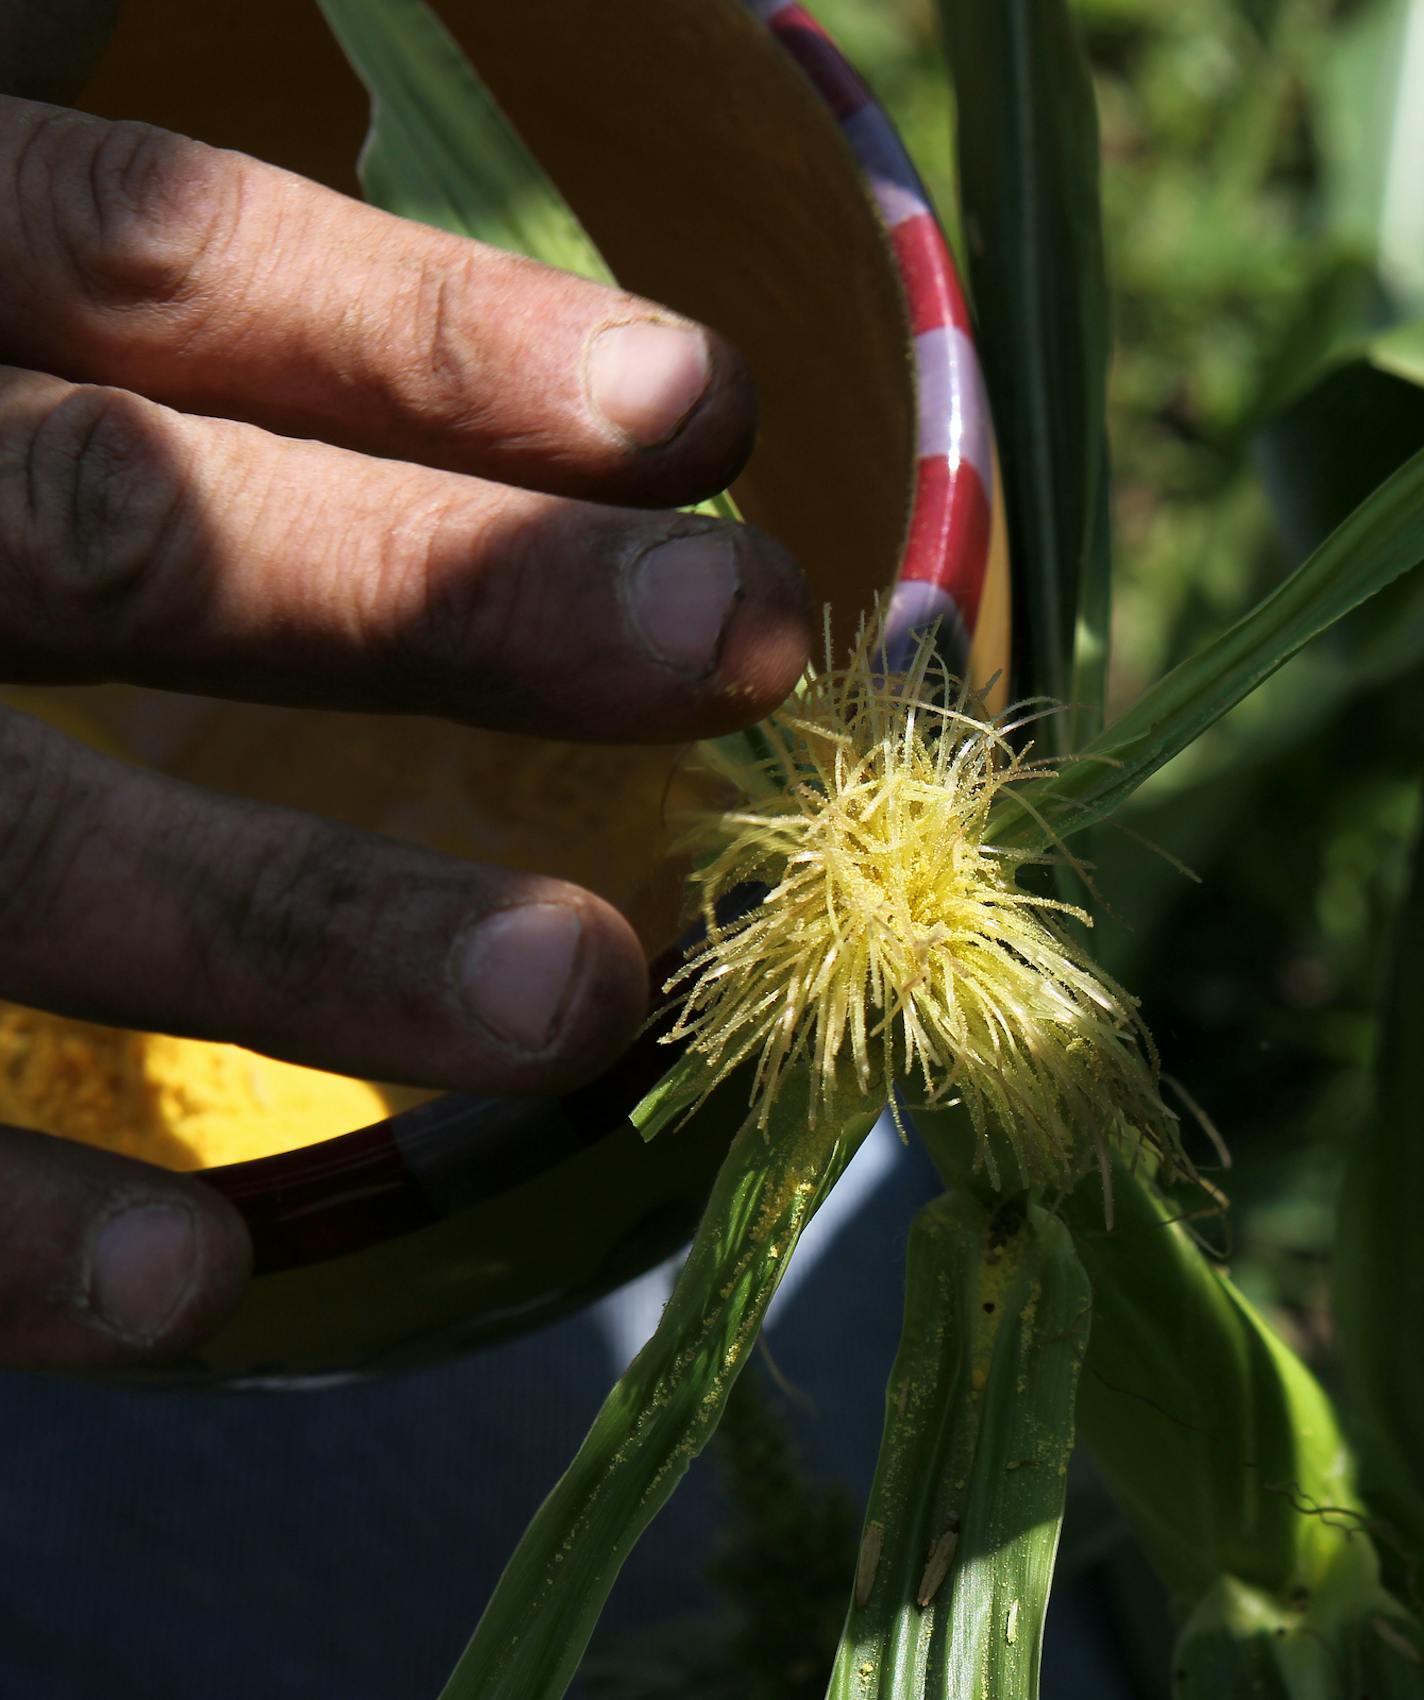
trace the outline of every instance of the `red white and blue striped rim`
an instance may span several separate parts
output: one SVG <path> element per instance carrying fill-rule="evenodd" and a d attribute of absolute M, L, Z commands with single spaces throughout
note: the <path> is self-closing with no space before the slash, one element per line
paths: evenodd
<path fill-rule="evenodd" d="M 748 0 L 751 7 L 821 95 L 854 154 L 884 222 L 902 282 L 912 335 L 918 406 L 916 481 L 909 530 L 889 610 L 887 636 L 892 662 L 918 629 L 938 625 L 941 648 L 964 672 L 983 601 L 989 567 L 995 493 L 993 433 L 985 389 L 962 288 L 948 245 L 920 178 L 887 116 L 819 23 L 798 0 Z"/>
<path fill-rule="evenodd" d="M 887 645 L 893 663 L 922 630 L 934 629 L 942 651 L 963 672 L 984 604 L 995 534 L 994 440 L 982 375 L 956 268 L 926 192 L 888 118 L 821 26 L 797 0 L 746 0 L 806 76 L 836 119 L 863 173 L 887 231 L 910 320 L 918 401 L 917 465 L 908 532 L 889 607 Z M 512 1190 L 627 1125 L 628 1112 L 665 1071 L 669 1058 L 654 1027 L 600 1081 L 558 1099 L 494 1099 L 452 1094 L 362 1129 L 276 1155 L 203 1171 L 203 1179 L 237 1204 L 252 1232 L 257 1272 L 298 1267 L 361 1250 Z M 678 950 L 653 967 L 653 984 L 662 984 L 682 959 Z"/>

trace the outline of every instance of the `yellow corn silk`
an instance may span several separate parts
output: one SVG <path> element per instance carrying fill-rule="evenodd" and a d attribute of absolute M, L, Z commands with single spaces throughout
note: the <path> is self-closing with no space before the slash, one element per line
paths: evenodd
<path fill-rule="evenodd" d="M 697 1102 L 744 1063 L 751 1064 L 751 1111 L 764 1129 L 780 1085 L 797 1067 L 810 1070 L 812 1115 L 833 1123 L 903 1093 L 910 1107 L 964 1103 L 991 1182 L 1001 1185 L 992 1134 L 1006 1137 L 1022 1184 L 1069 1184 L 1113 1142 L 1147 1143 L 1168 1159 L 1177 1153 L 1176 1117 L 1160 1100 L 1156 1051 L 1132 997 L 1097 968 L 1064 923 L 1092 924 L 1082 908 L 1019 885 L 1027 866 L 1073 860 L 1061 845 L 1042 854 L 1008 851 L 991 840 L 994 800 L 1057 769 L 1010 739 L 1047 710 L 1040 702 L 989 714 L 974 693 L 947 673 L 927 633 L 904 673 L 888 668 L 880 611 L 863 624 L 848 665 L 834 665 L 828 625 L 825 666 L 756 731 L 761 755 L 729 743 L 703 748 L 706 764 L 731 790 L 733 805 L 694 812 L 682 845 L 694 855 L 706 942 L 664 986 L 684 999 L 664 1042 L 686 1044 L 677 1092 Z M 758 884 L 766 894 L 749 909 L 736 898 Z"/>
<path fill-rule="evenodd" d="M 263 1156 L 371 1123 L 389 1114 L 391 1094 L 372 1084 L 293 1065 L 224 1044 L 118 1030 L 0 1003 L 0 1121 L 32 1128 L 183 1171 Z"/>

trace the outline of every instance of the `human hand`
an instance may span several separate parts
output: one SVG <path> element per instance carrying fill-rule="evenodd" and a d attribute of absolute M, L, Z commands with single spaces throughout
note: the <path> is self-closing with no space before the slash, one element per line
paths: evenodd
<path fill-rule="evenodd" d="M 644 742 L 709 735 L 758 718 L 795 683 L 810 639 L 804 589 L 784 554 L 764 536 L 650 508 L 693 500 L 728 482 L 750 445 L 751 387 L 735 355 L 715 338 L 651 305 L 390 217 L 271 168 L 148 129 L 0 97 L 0 636 L 0 676 L 16 682 L 123 680 L 253 700 L 420 713 L 556 736 Z M 0 996 L 92 1020 L 218 1039 L 341 1072 L 481 1091 L 553 1090 L 594 1072 L 633 1034 L 646 1004 L 645 967 L 631 928 L 612 908 L 578 887 L 456 860 L 299 814 L 207 794 L 98 756 L 23 714 L 0 717 Z M 0 1362 L 73 1365 L 128 1361 L 180 1351 L 216 1327 L 241 1292 L 249 1255 L 244 1227 L 227 1204 L 197 1182 L 20 1130 L 0 1130 Z"/>

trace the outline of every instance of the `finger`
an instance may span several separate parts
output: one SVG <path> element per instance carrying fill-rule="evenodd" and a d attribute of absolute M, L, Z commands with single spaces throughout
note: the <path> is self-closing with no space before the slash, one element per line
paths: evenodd
<path fill-rule="evenodd" d="M 330 824 L 314 816 L 222 798 L 96 755 L 25 715 L 0 715 L 0 996 L 83 1019 L 240 1043 L 276 1056 L 363 1077 L 494 1092 L 562 1089 L 594 1074 L 634 1036 L 647 1006 L 646 970 L 636 936 L 617 911 L 588 893 L 559 881 L 497 870 Z"/>
<path fill-rule="evenodd" d="M 0 1364 L 12 1367 L 84 1368 L 169 1359 L 193 1347 L 218 1327 L 237 1303 L 251 1268 L 251 1247 L 246 1228 L 230 1204 L 196 1181 L 38 1133 L 0 1127 Z"/>
<path fill-rule="evenodd" d="M 136 124 L 107 122 L 20 101 L 0 103 L 0 298 L 0 358 L 75 378 L 119 384 L 183 408 L 254 420 L 274 430 L 569 494 L 662 506 L 691 501 L 726 486 L 749 452 L 755 407 L 749 376 L 727 343 L 647 301 L 374 210 L 273 167 Z"/>
<path fill-rule="evenodd" d="M 0 368 L 0 673 L 31 679 L 110 677 L 270 700 L 418 710 L 528 731 L 602 739 L 674 740 L 724 731 L 770 710 L 796 682 L 810 642 L 805 588 L 782 550 L 759 532 L 690 516 L 605 508 L 270 435 L 250 426 L 181 415 L 133 395 Z"/>

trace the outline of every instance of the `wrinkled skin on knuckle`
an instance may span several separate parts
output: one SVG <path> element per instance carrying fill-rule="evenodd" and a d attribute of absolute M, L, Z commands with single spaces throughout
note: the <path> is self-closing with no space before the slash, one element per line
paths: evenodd
<path fill-rule="evenodd" d="M 504 461 L 536 463 L 554 478 L 579 468 L 586 449 L 577 371 L 578 339 L 569 331 L 588 316 L 590 284 L 561 276 L 524 257 L 480 249 L 466 240 L 453 238 L 408 260 L 384 313 L 390 345 L 404 348 L 403 359 L 386 363 L 376 388 L 385 388 L 394 421 L 436 441 L 496 442 Z"/>
<path fill-rule="evenodd" d="M 350 1014 L 359 1027 L 373 998 L 397 1026 L 407 1019 L 425 1029 L 432 1019 L 432 941 L 447 941 L 468 907 L 472 882 L 470 867 L 301 816 L 278 817 L 256 806 L 237 817 L 226 804 L 221 815 L 194 821 L 188 839 L 188 895 L 185 905 L 191 948 L 185 952 L 186 1005 L 204 1010 L 207 1023 L 227 1038 L 281 1055 L 291 1055 L 297 1039 L 327 1034 L 337 1013 L 356 1000 Z"/>
<path fill-rule="evenodd" d="M 466 301 L 474 290 L 475 262 L 463 243 L 453 242 L 436 256 L 422 254 L 403 267 L 402 286 L 394 291 L 386 311 L 391 333 L 408 351 L 398 364 L 389 392 L 393 415 L 398 423 L 418 423 L 422 430 L 455 435 L 488 433 L 497 423 L 499 397 L 492 394 L 477 325 L 471 323 Z"/>
<path fill-rule="evenodd" d="M 234 157 L 135 121 L 102 122 L 62 113 L 38 117 L 15 155 L 14 199 L 28 252 L 44 267 L 70 280 L 79 298 L 97 307 L 125 313 L 149 308 L 201 310 L 199 279 L 231 237 L 240 205 L 241 167 Z"/>
<path fill-rule="evenodd" d="M 606 613 L 583 607 L 582 585 L 592 589 L 606 570 L 604 528 L 579 504 L 553 498 L 531 499 L 512 491 L 474 511 L 462 503 L 451 504 L 427 530 L 419 554 L 420 597 L 409 599 L 414 615 L 397 637 L 411 681 L 428 678 L 439 694 L 431 706 L 484 725 L 527 728 L 550 721 L 545 702 L 551 681 L 598 664 Z M 576 668 L 570 668 L 566 638 L 572 629 L 580 633 Z"/>
<path fill-rule="evenodd" d="M 359 963 L 359 926 L 351 921 L 363 909 L 364 885 L 359 858 L 352 854 L 344 832 L 294 816 L 281 832 L 260 808 L 234 805 L 210 816 L 193 818 L 185 856 L 192 1002 L 210 1011 L 210 1019 L 238 1020 L 249 1030 L 254 1010 L 270 1014 L 272 1033 L 245 1033 L 248 1043 L 278 1038 L 294 1013 L 316 1002 Z"/>
<path fill-rule="evenodd" d="M 462 615 L 452 618 L 447 580 L 452 574 L 476 587 L 484 577 L 481 536 L 490 511 L 503 505 L 497 494 L 482 512 L 460 495 L 432 496 L 428 490 L 413 490 L 401 507 L 401 521 L 382 535 L 362 588 L 362 632 L 366 656 L 391 680 L 403 703 L 436 713 L 449 693 L 450 680 L 469 668 L 475 653 L 467 645 L 479 641 L 480 621 L 476 616 L 473 631 Z"/>
<path fill-rule="evenodd" d="M 65 392 L 16 427 L 21 439 L 6 446 L 5 463 L 16 470 L 0 484 L 0 556 L 9 572 L 13 614 L 20 618 L 3 650 L 28 643 L 31 666 L 15 654 L 21 672 L 45 673 L 47 660 L 62 674 L 66 652 L 104 654 L 133 641 L 144 627 L 181 614 L 169 601 L 190 602 L 197 578 L 180 570 L 195 552 L 180 439 L 166 410 L 126 392 L 87 386 Z"/>

